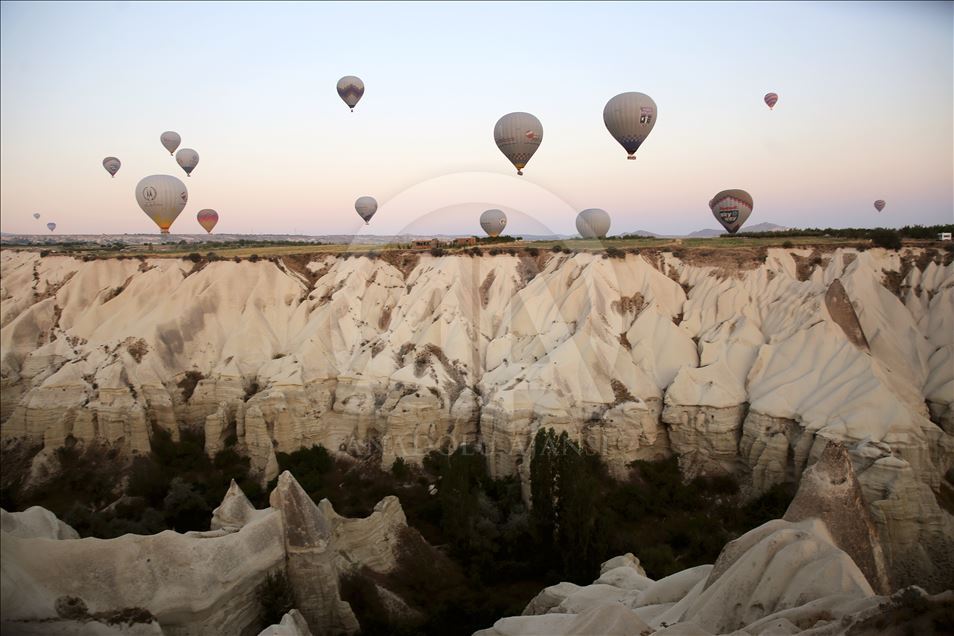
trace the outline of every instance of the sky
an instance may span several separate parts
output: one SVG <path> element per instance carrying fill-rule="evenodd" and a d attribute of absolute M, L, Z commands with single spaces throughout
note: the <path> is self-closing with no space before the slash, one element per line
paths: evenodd
<path fill-rule="evenodd" d="M 506 233 L 573 233 L 576 212 L 596 206 L 611 213 L 613 233 L 643 230 L 672 235 L 718 226 L 706 204 L 719 189 L 744 188 L 756 202 L 749 225 L 766 221 L 792 227 L 892 225 L 954 223 L 954 2 L 697 3 L 277 3 L 3 2 L 0 11 L 0 231 L 46 234 L 45 222 L 56 221 L 58 234 L 157 232 L 135 201 L 135 185 L 148 174 L 174 174 L 189 186 L 189 202 L 171 233 L 199 233 L 197 210 L 213 207 L 221 217 L 216 231 L 231 233 L 479 233 L 478 214 L 489 206 L 504 209 L 511 220 Z M 601 121 L 608 99 L 626 91 L 646 92 L 658 104 L 658 122 L 632 162 Z M 496 119 L 514 110 L 534 113 L 544 125 L 542 144 L 520 178 L 492 141 Z M 201 159 L 190 179 L 158 143 L 164 130 L 176 130 Z M 367 91 L 353 114 L 338 97 L 334 84 L 343 75 L 361 76 Z M 381 207 L 369 226 L 363 226 L 352 205 L 361 194 L 375 196 Z M 114 180 L 100 164 L 110 154 L 124 162 Z M 769 90 L 780 94 L 773 112 L 761 100 Z M 872 208 L 875 198 L 888 201 L 880 215 Z"/>

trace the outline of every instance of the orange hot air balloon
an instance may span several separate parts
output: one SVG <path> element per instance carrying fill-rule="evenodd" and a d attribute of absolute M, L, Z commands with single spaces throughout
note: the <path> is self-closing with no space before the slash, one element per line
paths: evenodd
<path fill-rule="evenodd" d="M 778 100 L 778 95 L 773 92 L 769 92 L 764 97 L 764 101 L 769 108 L 773 109 Z"/>
<path fill-rule="evenodd" d="M 197 213 L 197 219 L 200 225 L 210 234 L 218 221 L 219 217 L 216 211 L 212 209 L 203 209 Z"/>

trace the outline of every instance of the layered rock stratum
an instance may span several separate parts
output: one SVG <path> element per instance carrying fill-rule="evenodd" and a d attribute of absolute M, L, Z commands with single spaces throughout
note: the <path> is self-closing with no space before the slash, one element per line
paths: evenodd
<path fill-rule="evenodd" d="M 153 431 L 203 430 L 210 455 L 234 438 L 264 483 L 277 475 L 276 454 L 319 443 L 336 452 L 418 462 L 430 451 L 468 443 L 482 444 L 494 475 L 529 477 L 528 448 L 538 428 L 551 427 L 601 453 L 614 475 L 625 476 L 629 461 L 678 455 L 685 475 L 734 474 L 753 497 L 778 483 L 797 482 L 832 440 L 844 444 L 881 543 L 891 589 L 917 583 L 930 590 L 949 588 L 954 571 L 954 519 L 938 502 L 951 500 L 951 484 L 945 478 L 954 464 L 954 271 L 949 254 L 926 251 L 771 249 L 645 251 L 615 259 L 592 253 L 547 253 L 490 256 L 410 254 L 292 257 L 271 260 L 199 262 L 164 258 L 88 260 L 11 250 L 0 252 L 0 429 L 5 451 L 41 447 L 29 466 L 28 483 L 57 471 L 55 450 L 68 439 L 114 446 L 127 456 L 147 452 Z"/>

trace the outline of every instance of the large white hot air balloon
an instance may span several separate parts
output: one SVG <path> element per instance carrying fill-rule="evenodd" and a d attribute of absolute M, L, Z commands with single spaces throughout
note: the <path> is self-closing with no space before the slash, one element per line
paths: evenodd
<path fill-rule="evenodd" d="M 175 156 L 177 162 L 183 169 L 186 172 L 187 176 L 191 176 L 191 172 L 195 169 L 199 161 L 199 155 L 194 149 L 184 148 L 177 152 Z"/>
<path fill-rule="evenodd" d="M 522 170 L 542 143 L 543 131 L 541 122 L 531 114 L 523 112 L 514 112 L 503 116 L 497 122 L 494 128 L 494 140 L 499 149 L 516 168 L 518 175 L 523 175 Z"/>
<path fill-rule="evenodd" d="M 137 184 L 135 194 L 137 202 L 141 208 L 158 226 L 163 234 L 168 234 L 172 224 L 184 208 L 188 200 L 188 192 L 183 182 L 179 179 L 170 175 L 152 175 L 144 178 Z"/>
<path fill-rule="evenodd" d="M 746 191 L 738 189 L 731 189 L 718 192 L 709 203 L 710 208 L 714 216 L 730 234 L 736 233 L 750 216 L 754 205 L 752 197 Z"/>
<path fill-rule="evenodd" d="M 369 222 L 376 212 L 378 205 L 377 201 L 373 197 L 367 196 L 360 196 L 355 202 L 355 208 L 360 217 L 368 224 Z"/>
<path fill-rule="evenodd" d="M 491 237 L 496 237 L 500 235 L 506 226 L 507 222 L 507 218 L 504 212 L 498 209 L 490 209 L 483 212 L 480 217 L 480 224 L 483 230 Z"/>
<path fill-rule="evenodd" d="M 107 172 L 113 177 L 114 177 L 121 167 L 121 163 L 119 159 L 115 157 L 106 157 L 102 163 Z"/>
<path fill-rule="evenodd" d="M 609 100 L 604 108 L 603 116 L 605 126 L 613 137 L 621 144 L 628 154 L 628 159 L 634 160 L 636 151 L 645 140 L 655 125 L 657 117 L 657 108 L 655 102 L 647 95 L 637 92 L 626 92 L 618 95 Z"/>
<path fill-rule="evenodd" d="M 55 230 L 56 228 L 56 223 L 54 222 L 49 222 L 48 224 L 47 222 L 47 227 L 51 232 Z"/>
<path fill-rule="evenodd" d="M 169 152 L 171 157 L 175 151 L 181 143 L 181 138 L 179 134 L 173 131 L 166 131 L 161 134 L 160 139 L 161 143 Z"/>
<path fill-rule="evenodd" d="M 582 238 L 605 238 L 609 231 L 611 222 L 609 214 L 605 210 L 593 208 L 581 211 L 576 218 L 576 227 Z"/>
<path fill-rule="evenodd" d="M 340 98 L 348 105 L 352 112 L 357 104 L 364 94 L 365 88 L 363 81 L 359 78 L 355 76 L 344 76 L 338 82 L 336 88 Z"/>

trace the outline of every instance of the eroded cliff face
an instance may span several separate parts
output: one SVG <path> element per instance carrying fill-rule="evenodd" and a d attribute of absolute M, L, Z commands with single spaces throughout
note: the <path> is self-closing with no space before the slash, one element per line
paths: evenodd
<path fill-rule="evenodd" d="M 151 429 L 203 429 L 210 454 L 234 435 L 264 480 L 277 475 L 276 453 L 314 444 L 357 455 L 380 452 L 385 468 L 398 456 L 415 463 L 431 451 L 473 441 L 484 445 L 493 474 L 529 476 L 528 447 L 538 427 L 554 427 L 601 453 L 614 473 L 624 476 L 628 461 L 679 455 L 686 474 L 736 473 L 753 495 L 783 481 L 795 481 L 832 439 L 845 442 L 883 542 L 894 586 L 952 576 L 931 563 L 954 561 L 954 521 L 936 502 L 954 458 L 954 268 L 948 256 L 923 252 L 839 249 L 825 254 L 770 248 L 760 258 L 753 249 L 735 261 L 716 250 L 634 254 L 612 259 L 589 253 L 500 256 L 316 257 L 312 260 L 194 263 L 172 259 L 81 260 L 26 252 L 1 252 L 0 416 L 5 447 L 25 441 L 45 447 L 34 460 L 34 474 L 56 469 L 52 451 L 68 437 L 116 445 L 131 453 L 148 451 Z"/>

